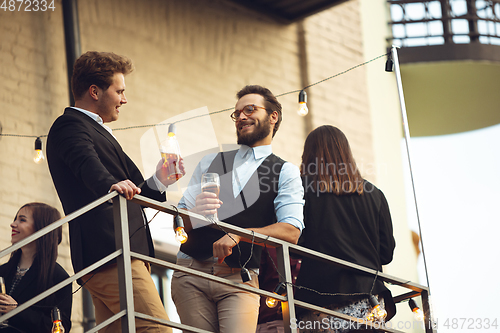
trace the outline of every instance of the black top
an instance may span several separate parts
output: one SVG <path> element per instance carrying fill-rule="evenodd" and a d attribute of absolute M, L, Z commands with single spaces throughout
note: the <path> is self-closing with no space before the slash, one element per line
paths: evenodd
<path fill-rule="evenodd" d="M 391 218 L 387 201 L 383 193 L 371 183 L 365 180 L 364 185 L 365 191 L 363 195 L 353 194 L 340 196 L 332 193 L 319 193 L 312 190 L 308 184 L 313 178 L 303 178 L 305 193 L 305 206 L 304 210 L 305 228 L 301 237 L 299 244 L 310 249 L 360 265 L 381 271 L 382 266 L 392 261 L 395 243 Z M 374 281 L 374 276 L 354 270 L 341 268 L 332 264 L 328 265 L 320 261 L 304 258 L 297 281 L 297 285 L 307 287 L 323 293 L 340 294 L 367 293 L 363 296 L 325 296 L 303 289 L 296 289 L 296 298 L 300 300 L 320 306 L 340 304 L 362 298 L 367 298 Z M 372 293 L 384 296 L 389 319 L 395 312 L 395 307 L 390 292 L 381 280 L 376 280 Z"/>
<path fill-rule="evenodd" d="M 51 312 L 55 305 L 61 311 L 62 322 L 66 332 L 70 332 L 71 326 L 72 294 L 72 284 L 69 284 L 55 293 L 26 309 L 8 320 L 9 326 L 0 330 L 3 333 L 5 332 L 46 333 L 51 331 L 52 325 Z M 34 263 L 21 279 L 10 296 L 20 305 L 28 301 L 42 292 L 37 291 L 37 279 L 40 273 L 37 265 Z M 19 258 L 0 266 L 0 276 L 4 277 L 6 286 L 7 294 L 11 288 L 16 271 Z M 49 284 L 49 288 L 55 285 L 69 277 L 66 271 L 56 262 L 52 280 Z"/>
<path fill-rule="evenodd" d="M 126 155 L 117 141 L 107 130 L 90 117 L 79 111 L 68 107 L 62 116 L 56 119 L 49 132 L 47 142 L 47 156 L 50 172 L 59 197 L 62 203 L 66 215 L 107 194 L 112 185 L 122 180 L 129 179 L 142 190 L 141 195 L 160 201 L 165 201 L 165 195 L 147 186 L 140 171 L 130 158 Z M 101 259 L 116 250 L 115 242 L 113 212 L 112 203 L 106 202 L 69 223 L 71 254 L 74 271 L 77 272 Z M 131 251 L 150 256 L 154 256 L 153 244 L 148 225 L 144 225 L 143 211 L 140 205 L 127 201 Z"/>
<path fill-rule="evenodd" d="M 257 228 L 266 226 L 277 222 L 274 206 L 274 201 L 278 191 L 277 186 L 282 165 L 286 162 L 273 154 L 269 155 L 257 169 L 238 196 L 234 199 L 232 181 L 232 174 L 234 158 L 237 150 L 219 153 L 209 167 L 208 172 L 214 172 L 220 174 L 220 193 L 219 197 L 224 203 L 218 210 L 218 216 L 221 221 L 244 228 Z M 213 243 L 224 236 L 224 231 L 210 227 L 203 227 L 189 231 L 188 241 L 180 247 L 181 251 L 199 260 L 205 260 L 213 255 Z M 248 262 L 246 268 L 259 268 L 260 262 L 262 247 L 244 242 L 240 242 L 239 247 L 241 254 L 235 246 L 231 255 L 224 259 L 228 266 L 238 268 Z"/>

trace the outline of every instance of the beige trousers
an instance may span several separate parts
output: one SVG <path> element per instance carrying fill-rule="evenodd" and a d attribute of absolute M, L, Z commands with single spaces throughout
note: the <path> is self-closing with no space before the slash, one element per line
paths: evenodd
<path fill-rule="evenodd" d="M 91 294 L 95 310 L 96 324 L 99 324 L 120 311 L 120 305 L 118 281 L 117 264 L 110 264 L 102 269 L 92 277 L 93 273 L 86 275 L 82 277 L 83 282 L 88 281 L 84 286 Z M 159 318 L 169 320 L 156 288 L 150 274 L 149 264 L 137 259 L 132 259 L 132 270 L 134 305 L 135 311 Z M 172 333 L 172 328 L 146 320 L 136 319 L 136 332 Z M 121 332 L 121 320 L 119 319 L 102 329 L 100 333 L 114 333 Z"/>
<path fill-rule="evenodd" d="M 255 333 L 261 296 L 255 294 L 185 273 L 177 271 L 173 274 L 172 285 L 172 296 L 182 323 L 213 332 L 226 333 Z M 230 268 L 225 264 L 221 264 L 199 261 L 192 259 L 178 259 L 176 264 L 217 276 L 236 282 L 243 283 L 240 274 L 240 269 Z M 258 276 L 250 270 L 252 279 L 244 284 L 258 288 Z"/>

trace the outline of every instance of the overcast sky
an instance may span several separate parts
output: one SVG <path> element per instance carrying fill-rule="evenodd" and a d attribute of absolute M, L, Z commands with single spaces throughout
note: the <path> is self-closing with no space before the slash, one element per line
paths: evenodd
<path fill-rule="evenodd" d="M 500 289 L 498 283 L 498 261 L 500 257 L 499 237 L 500 233 L 500 218 L 498 213 L 500 202 L 500 125 L 497 125 L 483 129 L 459 134 L 421 138 L 412 138 L 410 142 L 413 172 L 415 181 L 424 248 L 426 255 L 434 313 L 439 321 L 438 332 L 455 331 L 465 331 L 472 322 L 475 331 L 493 332 L 495 328 L 484 329 L 485 318 L 489 318 L 491 322 L 498 316 L 497 304 L 500 297 Z M 463 329 L 452 329 L 452 318 L 467 318 Z M 416 214 L 414 209 L 409 208 L 410 222 L 412 229 L 417 230 Z M 407 185 L 409 206 L 413 205 L 411 188 Z M 420 263 L 421 283 L 426 285 L 422 262 Z M 476 327 L 480 323 L 484 324 L 482 330 Z M 448 318 L 450 327 L 443 326 Z M 459 320 L 457 324 L 462 325 L 464 320 Z"/>

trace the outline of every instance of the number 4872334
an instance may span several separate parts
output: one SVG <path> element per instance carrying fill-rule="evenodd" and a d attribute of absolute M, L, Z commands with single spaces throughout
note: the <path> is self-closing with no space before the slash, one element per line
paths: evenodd
<path fill-rule="evenodd" d="M 40 11 L 55 10 L 54 0 L 49 1 L 45 0 L 3 0 L 1 6 L 0 4 L 0 9 L 6 11 L 24 11 L 28 12 L 33 11 L 35 12 Z"/>

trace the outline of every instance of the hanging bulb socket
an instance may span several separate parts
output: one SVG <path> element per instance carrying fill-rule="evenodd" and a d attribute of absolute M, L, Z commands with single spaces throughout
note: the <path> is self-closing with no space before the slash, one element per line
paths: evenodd
<path fill-rule="evenodd" d="M 172 133 L 173 133 L 174 136 L 176 133 L 176 127 L 175 123 L 171 123 L 169 126 L 168 131 L 169 137 L 171 132 Z"/>
<path fill-rule="evenodd" d="M 280 282 L 275 288 L 272 293 L 283 296 L 286 295 L 286 285 L 284 282 Z M 270 297 L 267 297 L 265 302 L 266 304 L 269 308 L 273 308 L 277 306 L 279 303 L 279 301 L 274 298 Z"/>
<path fill-rule="evenodd" d="M 175 238 L 179 243 L 183 244 L 187 241 L 188 237 L 188 236 L 185 230 L 183 221 L 182 217 L 178 214 L 174 217 L 174 224 Z"/>
<path fill-rule="evenodd" d="M 62 324 L 60 310 L 56 307 L 55 306 L 52 310 L 52 318 L 53 324 L 52 328 L 51 333 L 63 333 L 66 331 L 65 330 Z"/>
<path fill-rule="evenodd" d="M 40 138 L 41 137 L 37 137 L 35 141 L 34 147 L 35 151 L 33 158 L 33 159 L 35 163 L 39 164 L 45 159 L 42 148 L 42 142 Z"/>
<path fill-rule="evenodd" d="M 425 316 L 422 310 L 417 306 L 416 302 L 412 299 L 409 300 L 409 305 L 411 310 L 414 314 L 415 319 L 418 321 L 424 321 Z"/>
<path fill-rule="evenodd" d="M 301 90 L 299 94 L 299 106 L 298 113 L 300 116 L 304 116 L 308 114 L 307 99 L 307 93 L 304 91 L 306 90 Z"/>
<path fill-rule="evenodd" d="M 392 56 L 389 55 L 386 61 L 385 67 L 385 71 L 388 72 L 393 72 L 393 67 L 394 63 L 392 59 Z"/>

